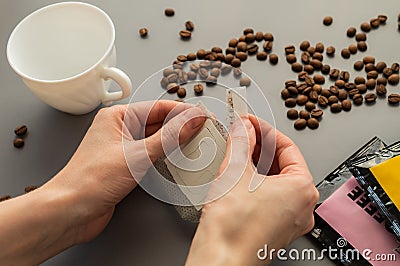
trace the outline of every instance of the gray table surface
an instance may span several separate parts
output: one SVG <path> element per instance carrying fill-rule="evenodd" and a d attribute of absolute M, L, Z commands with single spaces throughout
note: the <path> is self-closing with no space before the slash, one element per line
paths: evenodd
<path fill-rule="evenodd" d="M 148 76 L 169 64 L 178 54 L 184 54 L 202 48 L 208 49 L 216 45 L 225 47 L 230 38 L 240 36 L 243 28 L 250 27 L 260 31 L 270 31 L 275 35 L 274 50 L 280 57 L 280 63 L 276 66 L 250 58 L 242 67 L 260 86 L 268 99 L 275 117 L 277 128 L 292 138 L 301 149 L 308 163 L 316 183 L 359 147 L 376 134 L 389 143 L 399 140 L 399 107 L 389 107 L 385 100 L 380 100 L 373 106 L 355 107 L 351 112 L 334 115 L 327 111 L 318 130 L 295 131 L 291 121 L 286 119 L 286 110 L 279 95 L 285 80 L 297 77 L 290 70 L 284 58 L 283 47 L 288 44 L 299 44 L 303 39 L 314 43 L 320 41 L 326 45 L 333 45 L 338 49 L 335 58 L 324 60 L 330 65 L 349 70 L 354 78 L 356 74 L 351 64 L 369 53 L 388 63 L 399 61 L 400 34 L 397 30 L 397 15 L 400 11 L 400 3 L 394 0 L 382 1 L 365 0 L 351 1 L 291 1 L 287 0 L 265 1 L 180 1 L 176 0 L 164 1 L 115 1 L 93 0 L 88 2 L 97 5 L 108 13 L 115 23 L 117 34 L 116 44 L 119 67 L 125 70 L 131 78 L 136 89 Z M 21 195 L 24 187 L 31 184 L 40 185 L 48 180 L 63 167 L 73 153 L 93 119 L 95 112 L 82 116 L 72 116 L 57 111 L 44 104 L 31 93 L 9 66 L 5 54 L 8 37 L 12 30 L 23 17 L 41 7 L 58 1 L 36 0 L 0 0 L 0 80 L 1 84 L 0 125 L 0 194 Z M 133 191 L 117 208 L 111 223 L 99 237 L 90 243 L 74 247 L 48 261 L 43 265 L 183 265 L 196 227 L 180 219 L 173 207 L 158 201 L 138 188 Z M 338 53 L 353 41 L 344 35 L 348 26 L 356 26 L 381 13 L 387 14 L 389 18 L 387 25 L 368 35 L 368 52 L 353 55 L 350 60 L 343 60 Z M 13 128 L 20 124 L 28 124 L 30 132 L 23 150 L 17 150 L 12 146 Z M 187 19 L 194 20 L 196 27 L 192 40 L 188 42 L 181 41 L 177 34 Z M 318 262 L 301 261 L 275 262 L 272 265 L 334 265 L 326 259 Z M 293 243 L 292 248 L 313 248 L 313 244 L 304 237 Z M 322 26 L 322 18 L 326 15 L 334 16 L 334 23 L 329 27 Z M 164 17 L 163 10 L 167 7 L 175 7 L 176 15 L 171 18 Z M 141 39 L 137 32 L 143 26 L 150 30 L 148 39 Z M 399 86 L 389 87 L 390 92 L 400 92 Z M 156 96 L 157 91 L 149 92 L 149 97 Z M 120 103 L 128 103 L 127 98 Z"/>

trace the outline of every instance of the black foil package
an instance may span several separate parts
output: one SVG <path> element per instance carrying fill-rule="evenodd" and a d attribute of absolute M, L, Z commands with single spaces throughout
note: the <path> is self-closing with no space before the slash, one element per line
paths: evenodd
<path fill-rule="evenodd" d="M 396 236 L 399 241 L 400 239 L 400 213 L 398 207 L 400 203 L 400 141 L 384 148 L 378 152 L 365 155 L 359 158 L 353 159 L 347 162 L 348 167 L 358 182 L 367 193 L 369 198 L 375 205 L 382 216 L 386 221 L 390 229 Z"/>
<path fill-rule="evenodd" d="M 342 244 L 343 239 L 345 241 L 342 235 L 336 230 L 316 212 L 321 205 L 340 188 L 354 176 L 347 167 L 346 162 L 365 155 L 368 154 L 377 152 L 386 146 L 384 142 L 377 137 L 374 137 L 346 160 L 333 171 L 329 174 L 316 186 L 320 194 L 320 199 L 314 211 L 315 224 L 313 229 L 307 236 L 320 245 L 322 249 L 340 250 L 340 254 L 333 258 L 329 257 L 330 259 L 335 261 L 340 264 L 348 266 L 352 266 L 359 265 L 361 266 L 372 265 L 359 254 L 356 256 L 346 256 L 356 249 L 349 243 Z M 343 220 L 343 224 L 347 223 Z"/>

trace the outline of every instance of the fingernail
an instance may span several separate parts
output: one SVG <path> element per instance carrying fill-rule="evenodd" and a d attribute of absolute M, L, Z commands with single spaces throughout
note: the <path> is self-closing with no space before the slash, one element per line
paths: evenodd
<path fill-rule="evenodd" d="M 205 117 L 204 113 L 202 109 L 198 107 L 192 107 L 194 108 L 190 108 L 185 114 L 186 119 L 187 117 L 188 123 L 192 129 L 195 129 L 203 125 Z"/>

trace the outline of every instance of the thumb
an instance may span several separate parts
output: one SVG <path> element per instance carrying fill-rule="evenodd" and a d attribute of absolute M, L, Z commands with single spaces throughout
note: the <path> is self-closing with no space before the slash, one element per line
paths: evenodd
<path fill-rule="evenodd" d="M 204 111 L 198 107 L 193 107 L 186 110 L 176 116 L 169 121 L 160 129 L 156 133 L 149 137 L 143 140 L 148 154 L 152 162 L 156 161 L 161 156 L 172 151 L 180 145 L 188 140 L 196 133 L 200 130 L 204 123 L 206 118 Z"/>

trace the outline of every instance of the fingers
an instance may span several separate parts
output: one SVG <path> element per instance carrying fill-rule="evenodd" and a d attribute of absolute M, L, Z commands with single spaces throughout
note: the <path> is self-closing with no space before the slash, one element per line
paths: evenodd
<path fill-rule="evenodd" d="M 146 149 L 150 158 L 153 162 L 165 153 L 171 152 L 172 151 L 179 146 L 179 144 L 183 143 L 190 139 L 203 125 L 205 121 L 205 116 L 204 112 L 201 108 L 195 107 L 191 107 L 178 115 L 174 117 L 169 121 L 160 129 L 152 135 L 142 141 L 146 142 L 145 143 Z"/>

